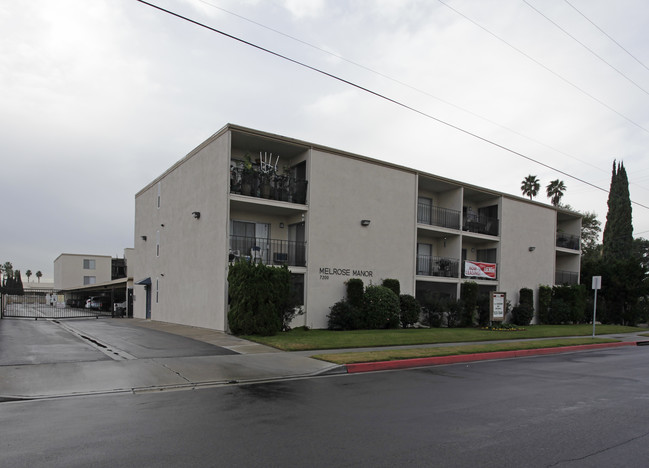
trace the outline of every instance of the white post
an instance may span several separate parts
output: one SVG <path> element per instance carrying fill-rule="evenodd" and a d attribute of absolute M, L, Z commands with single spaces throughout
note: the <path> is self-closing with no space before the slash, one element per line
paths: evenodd
<path fill-rule="evenodd" d="M 593 276 L 592 279 L 592 288 L 594 291 L 594 298 L 593 321 L 593 329 L 592 336 L 594 339 L 595 335 L 595 330 L 596 314 L 597 294 L 597 290 L 601 288 L 601 276 Z"/>

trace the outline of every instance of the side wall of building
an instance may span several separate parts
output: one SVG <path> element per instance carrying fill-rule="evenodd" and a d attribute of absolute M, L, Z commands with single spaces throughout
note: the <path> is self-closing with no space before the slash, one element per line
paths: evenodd
<path fill-rule="evenodd" d="M 84 277 L 93 277 L 95 284 L 111 281 L 111 256 L 105 256 L 78 254 L 61 254 L 54 262 L 54 281 L 56 289 L 65 289 L 77 287 L 84 285 Z M 84 259 L 93 263 L 87 262 L 90 268 L 84 268 Z"/>
<path fill-rule="evenodd" d="M 225 329 L 225 289 L 227 270 L 227 228 L 229 193 L 229 132 L 212 140 L 189 157 L 182 161 L 136 197 L 135 210 L 135 251 L 131 273 L 136 283 L 146 278 L 151 278 L 151 319 L 221 330 Z M 135 285 L 134 316 L 142 318 L 146 316 L 146 295 L 144 286 Z"/>
<path fill-rule="evenodd" d="M 502 205 L 500 271 L 500 290 L 507 292 L 507 298 L 513 306 L 519 303 L 519 290 L 524 287 L 534 289 L 535 309 L 538 310 L 538 286 L 543 285 L 554 285 L 556 222 L 556 211 L 550 208 L 502 197 Z"/>
<path fill-rule="evenodd" d="M 381 284 L 382 279 L 393 278 L 400 280 L 402 293 L 414 294 L 414 276 L 417 185 L 415 173 L 379 165 L 341 155 L 316 150 L 312 150 L 309 173 L 309 208 L 307 226 L 308 231 L 307 304 L 306 325 L 315 328 L 326 328 L 329 308 L 345 296 L 345 282 L 352 277 L 360 277 L 366 284 Z M 370 220 L 369 226 L 361 226 L 361 220 Z"/>

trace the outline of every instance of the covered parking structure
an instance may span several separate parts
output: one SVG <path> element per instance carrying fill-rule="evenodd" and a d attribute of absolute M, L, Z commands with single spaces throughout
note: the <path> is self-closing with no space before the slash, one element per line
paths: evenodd
<path fill-rule="evenodd" d="M 132 278 L 121 278 L 111 281 L 102 283 L 59 290 L 53 295 L 53 302 L 65 304 L 65 308 L 85 308 L 87 300 L 91 298 L 101 298 L 106 300 L 100 301 L 102 311 L 107 312 L 114 316 L 120 316 L 133 317 L 133 283 Z"/>

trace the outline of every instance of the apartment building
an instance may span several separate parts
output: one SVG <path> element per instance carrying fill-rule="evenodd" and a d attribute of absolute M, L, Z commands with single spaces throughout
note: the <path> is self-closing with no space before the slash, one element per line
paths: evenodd
<path fill-rule="evenodd" d="M 357 276 L 367 284 L 378 284 L 387 277 L 400 280 L 402 292 L 424 297 L 458 298 L 462 281 L 476 281 L 481 292 L 502 291 L 515 304 L 522 286 L 538 290 L 538 286 L 578 282 L 579 275 L 581 218 L 578 214 L 533 201 L 319 145 L 229 124 L 225 126 L 135 195 L 135 251 L 129 267 L 135 281 L 134 316 L 227 331 L 227 275 L 229 263 L 241 258 L 273 265 L 287 265 L 292 274 L 294 288 L 303 296 L 305 314 L 296 318 L 294 325 L 325 328 L 330 306 L 345 296 L 345 281 Z"/>
<path fill-rule="evenodd" d="M 54 261 L 54 288 L 57 290 L 69 289 L 81 286 L 97 284 L 111 281 L 112 265 L 112 257 L 103 255 L 76 254 L 62 253 Z"/>

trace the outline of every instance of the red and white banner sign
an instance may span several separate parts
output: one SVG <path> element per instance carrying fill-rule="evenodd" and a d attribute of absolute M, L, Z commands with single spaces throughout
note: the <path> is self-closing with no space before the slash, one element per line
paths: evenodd
<path fill-rule="evenodd" d="M 464 273 L 466 277 L 471 277 L 491 279 L 496 279 L 496 264 L 490 263 L 486 263 L 470 261 L 464 261 L 465 269 Z"/>

